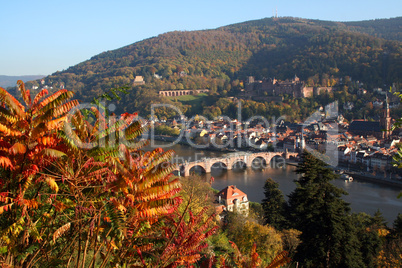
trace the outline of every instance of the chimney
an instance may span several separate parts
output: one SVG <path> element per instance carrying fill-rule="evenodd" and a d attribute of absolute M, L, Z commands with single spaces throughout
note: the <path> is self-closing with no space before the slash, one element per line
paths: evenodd
<path fill-rule="evenodd" d="M 236 185 L 233 185 L 233 189 L 235 190 L 236 189 Z"/>

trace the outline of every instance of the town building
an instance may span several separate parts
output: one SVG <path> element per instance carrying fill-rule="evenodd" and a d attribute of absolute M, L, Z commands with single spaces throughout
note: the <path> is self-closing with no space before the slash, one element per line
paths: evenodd
<path fill-rule="evenodd" d="M 234 185 L 230 185 L 225 188 L 219 192 L 216 196 L 216 201 L 217 205 L 216 208 L 217 212 L 236 212 L 241 214 L 247 216 L 249 212 L 249 201 L 247 195 L 239 189 Z"/>
<path fill-rule="evenodd" d="M 349 127 L 348 131 L 355 135 L 363 136 L 366 137 L 371 135 L 379 139 L 389 139 L 391 135 L 391 122 L 390 109 L 388 99 L 386 96 L 386 103 L 384 111 L 383 109 L 383 114 L 380 121 L 376 121 L 356 120 L 352 121 Z"/>
<path fill-rule="evenodd" d="M 382 128 L 383 132 L 383 134 L 382 138 L 385 139 L 389 139 L 391 135 L 391 122 L 390 109 L 388 99 L 388 95 L 386 95 L 386 106 L 383 112 L 383 114 L 380 120 L 380 124 Z"/>
<path fill-rule="evenodd" d="M 143 76 L 136 76 L 133 83 L 135 85 L 144 85 L 145 83 Z"/>

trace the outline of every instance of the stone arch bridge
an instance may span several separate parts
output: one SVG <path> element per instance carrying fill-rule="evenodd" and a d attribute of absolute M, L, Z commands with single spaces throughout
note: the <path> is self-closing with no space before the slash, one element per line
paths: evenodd
<path fill-rule="evenodd" d="M 253 161 L 257 159 L 261 159 L 265 160 L 266 164 L 269 165 L 274 157 L 280 157 L 285 160 L 291 158 L 296 158 L 298 155 L 298 153 L 281 152 L 261 152 L 257 153 L 230 154 L 225 157 L 215 158 L 204 158 L 198 161 L 189 162 L 185 162 L 177 165 L 176 171 L 181 172 L 178 174 L 185 176 L 185 177 L 190 176 L 190 170 L 194 167 L 198 166 L 203 168 L 206 173 L 210 173 L 213 165 L 219 163 L 223 165 L 227 170 L 231 170 L 236 163 L 240 163 L 244 164 L 247 168 L 253 166 Z"/>

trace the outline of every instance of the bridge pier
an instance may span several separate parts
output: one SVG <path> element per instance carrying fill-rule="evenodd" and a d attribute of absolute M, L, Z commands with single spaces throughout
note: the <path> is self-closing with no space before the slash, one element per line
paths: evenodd
<path fill-rule="evenodd" d="M 207 173 L 211 173 L 211 168 L 213 164 L 212 165 L 210 160 L 209 162 L 206 158 L 204 161 L 204 166 L 206 174 Z"/>
<path fill-rule="evenodd" d="M 190 169 L 188 168 L 184 168 L 184 176 L 186 177 L 190 176 Z"/>

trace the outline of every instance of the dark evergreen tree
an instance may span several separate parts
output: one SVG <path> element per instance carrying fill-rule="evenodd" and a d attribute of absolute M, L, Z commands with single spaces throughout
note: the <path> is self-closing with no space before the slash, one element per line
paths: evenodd
<path fill-rule="evenodd" d="M 297 187 L 289 196 L 289 220 L 294 228 L 302 232 L 300 238 L 302 242 L 298 247 L 294 259 L 302 264 L 303 267 L 364 267 L 361 254 L 359 250 L 360 244 L 356 235 L 356 229 L 351 220 L 349 204 L 342 200 L 341 196 L 347 193 L 331 184 L 330 181 L 336 178 L 336 176 L 331 169 L 327 167 L 325 163 L 304 151 L 302 163 L 298 167 L 296 172 L 302 175 L 300 179 L 296 181 Z"/>
<path fill-rule="evenodd" d="M 264 193 L 265 197 L 262 201 L 262 205 L 264 216 L 264 223 L 272 226 L 279 230 L 283 228 L 286 224 L 285 209 L 287 204 L 286 203 L 281 190 L 278 188 L 279 184 L 270 178 L 268 178 L 265 183 L 264 188 Z"/>
<path fill-rule="evenodd" d="M 371 219 L 371 224 L 373 228 L 378 229 L 382 229 L 387 228 L 387 223 L 380 210 L 377 210 L 374 214 L 372 218 Z"/>
<path fill-rule="evenodd" d="M 402 214 L 400 213 L 398 213 L 398 215 L 393 224 L 394 228 L 394 232 L 398 235 L 402 237 Z"/>
<path fill-rule="evenodd" d="M 383 242 L 379 235 L 379 230 L 383 229 L 386 226 L 382 224 L 384 220 L 382 217 L 381 213 L 377 212 L 373 217 L 365 213 L 352 214 L 352 220 L 357 232 L 357 236 L 360 243 L 360 250 L 364 264 L 364 267 L 377 267 L 377 261 L 378 255 L 382 247 Z"/>

